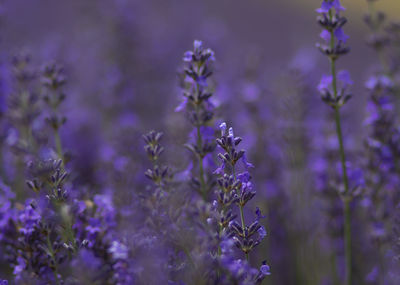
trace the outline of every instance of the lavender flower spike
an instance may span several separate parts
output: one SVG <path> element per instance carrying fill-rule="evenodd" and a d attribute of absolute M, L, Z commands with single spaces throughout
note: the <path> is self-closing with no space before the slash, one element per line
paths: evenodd
<path fill-rule="evenodd" d="M 221 177 L 217 180 L 219 188 L 215 191 L 218 199 L 219 235 L 222 240 L 226 234 L 233 239 L 234 243 L 244 254 L 247 262 L 249 261 L 249 255 L 260 243 L 264 239 L 267 234 L 266 230 L 260 223 L 260 219 L 263 218 L 259 209 L 257 207 L 255 220 L 250 224 L 246 224 L 244 213 L 244 207 L 256 194 L 251 180 L 251 176 L 247 169 L 250 164 L 245 157 L 245 150 L 238 150 L 237 148 L 243 139 L 239 137 L 235 137 L 233 128 L 229 128 L 228 134 L 226 132 L 227 124 L 223 122 L 220 126 L 221 132 L 221 137 L 217 139 L 217 143 L 223 151 L 217 155 L 221 161 L 221 165 L 215 173 Z M 262 281 L 266 275 L 269 275 L 269 267 L 264 263 L 256 275 L 257 283 Z M 244 164 L 243 168 L 244 172 L 237 173 L 238 168 L 237 161 L 242 160 Z M 234 213 L 233 204 L 239 208 L 240 218 L 240 222 L 237 221 L 237 217 Z M 240 260 L 236 265 L 241 264 L 240 269 L 244 261 Z"/>
<path fill-rule="evenodd" d="M 184 67 L 183 80 L 182 85 L 184 100 L 175 110 L 181 111 L 184 110 L 190 122 L 195 129 L 192 135 L 193 141 L 185 145 L 193 154 L 197 158 L 198 164 L 198 175 L 192 177 L 192 184 L 197 192 L 202 196 L 204 200 L 207 200 L 213 181 L 207 179 L 212 177 L 211 173 L 207 173 L 204 164 L 205 158 L 211 154 L 215 148 L 214 137 L 209 135 L 209 130 L 214 114 L 214 106 L 210 100 L 213 94 L 213 90 L 209 84 L 209 79 L 213 73 L 214 52 L 210 49 L 205 49 L 201 41 L 195 40 L 193 46 L 193 50 L 185 52 L 183 57 Z"/>
<path fill-rule="evenodd" d="M 339 148 L 342 172 L 342 177 L 344 184 L 344 192 L 340 194 L 343 202 L 344 228 L 345 254 L 346 277 L 345 284 L 352 285 L 352 257 L 351 234 L 351 212 L 350 205 L 353 195 L 349 186 L 349 180 L 347 170 L 347 164 L 344 147 L 340 113 L 340 108 L 349 100 L 351 96 L 347 91 L 347 87 L 352 84 L 348 71 L 342 71 L 337 74 L 336 67 L 336 60 L 341 56 L 349 52 L 349 48 L 345 46 L 348 36 L 344 34 L 342 28 L 348 20 L 340 15 L 340 12 L 344 10 L 339 0 L 323 0 L 321 7 L 316 11 L 320 14 L 317 19 L 318 23 L 322 26 L 323 30 L 321 37 L 325 40 L 325 44 L 316 44 L 320 51 L 328 57 L 331 65 L 331 76 L 323 76 L 318 88 L 321 93 L 323 101 L 333 108 L 335 113 L 336 132 L 339 144 Z M 341 88 L 338 87 L 338 81 L 341 82 Z"/>

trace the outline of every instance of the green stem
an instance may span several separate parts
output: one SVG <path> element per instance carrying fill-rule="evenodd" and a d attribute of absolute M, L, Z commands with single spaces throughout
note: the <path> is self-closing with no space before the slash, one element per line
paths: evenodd
<path fill-rule="evenodd" d="M 332 267 L 333 280 L 333 284 L 335 285 L 339 285 L 341 283 L 338 277 L 337 272 L 337 262 L 336 253 L 332 253 L 330 258 Z"/>
<path fill-rule="evenodd" d="M 202 195 L 204 200 L 208 199 L 207 198 L 207 193 L 204 175 L 204 170 L 203 155 L 201 154 L 198 155 L 199 163 L 199 168 L 200 188 L 200 192 Z M 200 126 L 197 126 L 197 145 L 199 149 L 200 151 L 202 147 L 202 138 L 201 133 Z"/>
<path fill-rule="evenodd" d="M 16 171 L 17 169 L 16 178 L 14 181 L 14 187 L 16 195 L 16 199 L 19 201 L 23 200 L 26 196 L 25 187 L 25 163 L 23 157 L 18 156 L 16 162 Z M 29 126 L 25 125 L 23 125 L 19 127 L 20 139 L 20 141 L 24 143 L 26 146 L 30 146 L 30 133 Z"/>
<path fill-rule="evenodd" d="M 55 130 L 54 133 L 55 142 L 56 150 L 58 156 L 62 161 L 63 165 L 64 163 L 63 150 L 60 135 L 58 130 Z"/>
<path fill-rule="evenodd" d="M 349 196 L 349 183 L 346 165 L 346 159 L 344 150 L 343 139 L 342 131 L 341 126 L 340 113 L 338 108 L 335 108 L 335 114 L 336 130 L 338 138 L 340 151 L 340 156 L 342 169 L 342 173 L 344 182 L 345 190 L 344 195 L 345 197 Z"/>
<path fill-rule="evenodd" d="M 241 224 L 243 232 L 243 236 L 245 232 L 245 223 L 243 207 L 239 201 L 239 207 L 241 220 Z M 236 176 L 235 167 L 233 164 L 232 169 L 232 175 L 233 175 L 235 180 L 236 180 Z M 246 251 L 245 255 L 247 262 L 249 259 L 249 255 Z M 240 194 L 239 192 L 238 194 Z"/>
<path fill-rule="evenodd" d="M 183 245 L 181 247 L 184 252 L 186 255 L 189 261 L 189 262 L 193 268 L 196 268 L 196 266 L 191 255 L 190 251 Z"/>
<path fill-rule="evenodd" d="M 344 184 L 345 189 L 342 200 L 343 202 L 344 226 L 345 255 L 346 280 L 345 283 L 347 285 L 352 285 L 352 269 L 351 236 L 351 212 L 350 205 L 351 197 L 349 191 L 349 183 L 346 164 L 346 160 L 344 148 L 342 129 L 341 126 L 340 111 L 338 106 L 335 106 L 335 117 L 336 129 L 339 145 L 340 156 L 342 169 L 342 173 Z M 332 85 L 334 94 L 334 98 L 337 98 L 337 87 L 336 70 L 335 59 L 331 59 Z M 332 40 L 334 36 L 332 31 Z"/>
<path fill-rule="evenodd" d="M 243 235 L 245 231 L 245 227 L 244 214 L 243 207 L 244 206 L 240 205 L 240 209 L 241 221 L 243 231 Z M 245 256 L 247 261 L 249 261 L 249 255 L 247 251 L 245 254 Z"/>
<path fill-rule="evenodd" d="M 345 222 L 344 226 L 345 246 L 345 257 L 346 263 L 345 261 L 346 267 L 346 280 L 345 284 L 347 285 L 351 285 L 352 283 L 352 258 L 351 237 L 351 216 L 350 201 L 351 200 L 347 199 L 344 202 L 344 216 Z"/>
<path fill-rule="evenodd" d="M 200 153 L 198 155 L 199 165 L 199 169 L 200 189 L 200 193 L 202 196 L 204 201 L 208 200 L 207 199 L 207 192 L 205 180 L 204 175 L 204 166 L 202 148 L 203 143 L 202 138 L 201 131 L 201 127 L 197 122 L 196 126 L 197 132 L 197 146 Z M 195 111 L 198 119 L 200 117 L 199 110 L 199 106 L 197 102 L 195 102 Z M 196 87 L 196 91 L 198 94 L 199 90 L 199 85 L 197 82 Z"/>
<path fill-rule="evenodd" d="M 72 245 L 73 249 L 73 253 L 76 253 L 77 249 L 78 249 L 71 219 L 70 213 L 69 210 L 66 216 L 63 212 L 62 207 L 67 205 L 62 202 L 53 201 L 53 205 L 55 210 L 59 215 L 62 222 L 61 223 L 61 227 L 62 231 L 61 234 L 65 242 L 66 242 Z M 50 189 L 56 189 L 56 185 L 53 183 L 49 183 Z"/>
<path fill-rule="evenodd" d="M 334 107 L 335 113 L 336 133 L 338 138 L 343 180 L 345 189 L 342 198 L 343 205 L 344 225 L 345 258 L 345 266 L 346 270 L 345 285 L 352 285 L 352 264 L 351 231 L 351 211 L 350 206 L 351 198 L 351 194 L 349 191 L 349 182 L 347 172 L 345 151 L 344 150 L 343 136 L 342 132 L 340 114 L 340 106 L 337 105 Z M 338 96 L 337 87 L 336 62 L 336 57 L 331 57 L 330 60 L 331 65 L 332 83 L 333 93 L 335 100 Z M 333 50 L 335 46 L 335 38 L 334 31 L 332 28 L 331 35 L 330 48 Z M 330 11 L 329 16 L 332 20 L 332 11 Z"/>

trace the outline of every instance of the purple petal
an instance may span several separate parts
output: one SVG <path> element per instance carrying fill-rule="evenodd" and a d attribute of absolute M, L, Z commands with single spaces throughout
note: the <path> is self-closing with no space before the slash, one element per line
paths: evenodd
<path fill-rule="evenodd" d="M 349 36 L 344 33 L 342 29 L 343 28 L 339 28 L 334 31 L 334 33 L 336 38 L 340 41 L 344 43 L 348 40 Z"/>
<path fill-rule="evenodd" d="M 317 87 L 320 93 L 324 93 L 329 90 L 330 85 L 331 87 L 332 81 L 332 76 L 328 75 L 323 75 L 319 84 Z"/>
<path fill-rule="evenodd" d="M 343 88 L 345 88 L 349 86 L 349 85 L 353 85 L 353 82 L 351 78 L 350 73 L 346 70 L 343 70 L 339 71 L 337 76 L 339 80 L 343 83 Z"/>
<path fill-rule="evenodd" d="M 329 31 L 325 30 L 324 30 L 320 33 L 320 37 L 327 43 L 330 43 L 331 39 L 331 33 Z"/>
<path fill-rule="evenodd" d="M 333 3 L 332 2 L 324 1 L 323 1 L 320 8 L 316 9 L 316 12 L 321 13 L 329 13 L 329 10 L 333 7 Z"/>

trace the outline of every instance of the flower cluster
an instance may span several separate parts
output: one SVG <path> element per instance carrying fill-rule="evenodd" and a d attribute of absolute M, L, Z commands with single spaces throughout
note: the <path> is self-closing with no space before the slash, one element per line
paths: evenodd
<path fill-rule="evenodd" d="M 320 8 L 315 10 L 320 14 L 317 19 L 318 23 L 322 26 L 323 30 L 319 36 L 324 40 L 324 44 L 317 44 L 317 46 L 321 52 L 329 57 L 332 62 L 335 62 L 340 56 L 349 53 L 349 48 L 345 46 L 345 45 L 349 37 L 343 32 L 343 27 L 346 23 L 347 19 L 341 16 L 340 12 L 346 10 L 341 5 L 339 0 L 324 0 L 322 3 Z M 334 108 L 339 108 L 347 102 L 351 98 L 351 94 L 348 91 L 348 86 L 353 84 L 348 72 L 344 70 L 337 73 L 334 69 L 333 74 L 323 76 L 319 85 L 318 84 L 318 89 L 321 94 L 323 101 Z M 338 89 L 336 80 L 340 81 L 342 86 Z"/>
<path fill-rule="evenodd" d="M 209 79 L 213 72 L 213 64 L 215 60 L 213 50 L 204 48 L 202 41 L 194 40 L 194 51 L 187 51 L 184 55 L 183 60 L 185 65 L 182 84 L 184 100 L 176 109 L 176 111 L 185 110 L 190 122 L 195 128 L 191 136 L 191 141 L 185 145 L 197 158 L 199 162 L 198 167 L 199 174 L 192 177 L 191 185 L 206 200 L 210 192 L 213 182 L 211 172 L 206 170 L 205 160 L 210 160 L 210 156 L 215 148 L 213 129 L 209 126 L 214 115 L 214 106 L 210 100 L 213 93 L 209 83 Z"/>
<path fill-rule="evenodd" d="M 365 20 L 372 33 L 368 40 L 368 44 L 374 49 L 380 61 L 379 71 L 373 76 L 369 78 L 365 85 L 369 93 L 369 98 L 367 106 L 368 112 L 366 124 L 369 128 L 369 134 L 365 141 L 365 161 L 367 189 L 363 203 L 369 219 L 368 229 L 370 241 L 376 246 L 373 251 L 381 266 L 374 264 L 365 279 L 371 282 L 389 282 L 390 278 L 388 275 L 389 269 L 393 264 L 393 255 L 392 251 L 396 246 L 396 242 L 393 242 L 393 227 L 396 217 L 395 213 L 400 201 L 400 197 L 395 189 L 400 181 L 398 162 L 400 130 L 397 125 L 396 102 L 396 71 L 389 66 L 387 60 L 391 55 L 387 53 L 392 47 L 394 43 L 390 40 L 392 32 L 387 33 L 384 28 L 385 22 L 385 15 L 380 12 L 373 13 L 374 3 L 369 3 L 369 12 L 366 16 Z"/>
<path fill-rule="evenodd" d="M 320 50 L 320 51 L 328 56 L 333 60 L 337 59 L 340 56 L 349 52 L 349 48 L 345 46 L 348 39 L 348 37 L 343 31 L 342 27 L 346 24 L 347 20 L 346 18 L 341 16 L 340 12 L 346 9 L 341 5 L 339 0 L 324 0 L 321 5 L 322 6 L 315 11 L 320 14 L 317 19 L 318 23 L 322 26 L 323 30 L 319 36 L 324 40 L 324 44 L 317 44 L 317 46 Z"/>
<path fill-rule="evenodd" d="M 78 260 L 90 256 L 96 259 L 103 269 L 91 278 L 100 278 L 104 280 L 114 280 L 116 284 L 129 284 L 131 278 L 121 276 L 129 270 L 127 262 L 128 255 L 116 254 L 114 232 L 116 223 L 114 207 L 108 197 L 99 195 L 81 200 L 82 195 L 72 192 L 72 185 L 68 180 L 68 175 L 65 164 L 61 159 L 54 159 L 51 153 L 55 144 L 60 158 L 64 157 L 58 132 L 59 127 L 65 123 L 65 119 L 58 109 L 65 96 L 60 89 L 65 83 L 63 71 L 55 65 L 46 67 L 43 72 L 42 81 L 45 92 L 43 101 L 39 101 L 40 97 L 31 91 L 36 72 L 28 71 L 29 57 L 15 57 L 13 61 L 14 77 L 17 81 L 14 91 L 9 98 L 10 102 L 8 112 L 11 124 L 11 129 L 16 128 L 18 132 L 18 145 L 26 146 L 17 152 L 16 162 L 17 168 L 16 182 L 24 175 L 26 187 L 14 182 L 17 192 L 2 182 L 0 195 L 1 237 L 2 251 L 14 275 L 15 281 L 20 283 L 33 282 L 52 284 L 61 284 L 65 282 L 78 282 L 85 277 L 67 274 Z M 54 144 L 49 144 L 40 134 L 44 129 L 45 124 L 41 124 L 41 120 L 48 122 L 53 130 Z M 9 145 L 15 149 L 14 144 Z M 45 110 L 49 106 L 51 110 Z"/>
<path fill-rule="evenodd" d="M 221 177 L 217 180 L 218 188 L 216 191 L 217 199 L 215 202 L 218 214 L 219 237 L 223 242 L 227 237 L 232 239 L 233 243 L 242 251 L 248 261 L 249 255 L 267 234 L 265 229 L 260 223 L 260 219 L 263 218 L 259 209 L 257 208 L 255 221 L 250 224 L 245 224 L 244 207 L 256 194 L 251 181 L 251 177 L 248 169 L 253 167 L 252 163 L 247 162 L 244 150 L 236 150 L 243 138 L 234 136 L 232 127 L 227 132 L 227 126 L 225 122 L 220 125 L 221 133 L 221 137 L 217 139 L 217 142 L 224 152 L 217 155 L 221 160 L 221 166 L 214 172 Z M 261 282 L 264 277 L 270 274 L 268 266 L 264 263 L 261 270 L 255 274 L 256 283 Z M 244 172 L 237 173 L 237 163 L 240 159 L 243 163 Z M 243 264 L 246 260 L 235 260 L 236 268 L 239 264 Z M 237 214 L 233 214 L 239 211 L 240 219 L 240 224 L 237 220 Z"/>
<path fill-rule="evenodd" d="M 57 154 L 60 159 L 64 160 L 64 155 L 63 151 L 60 137 L 59 132 L 60 127 L 66 123 L 66 117 L 60 114 L 59 109 L 61 103 L 65 100 L 66 96 L 64 92 L 63 93 L 63 88 L 66 83 L 65 73 L 64 68 L 53 63 L 45 66 L 42 72 L 42 84 L 44 91 L 43 98 L 49 110 L 46 120 L 49 126 L 53 129 L 54 133 L 54 137 Z"/>
<path fill-rule="evenodd" d="M 323 101 L 332 107 L 337 108 L 342 106 L 350 99 L 352 95 L 348 92 L 349 86 L 353 85 L 353 81 L 351 80 L 349 72 L 345 70 L 340 70 L 337 75 L 337 79 L 341 85 L 338 90 L 333 90 L 333 75 L 323 75 L 319 84 L 317 87 L 321 95 Z M 337 92 L 336 97 L 334 94 Z"/>
<path fill-rule="evenodd" d="M 340 169 L 342 174 L 343 188 L 335 188 L 341 197 L 343 208 L 343 234 L 345 258 L 345 284 L 352 285 L 352 272 L 353 268 L 352 261 L 352 232 L 351 203 L 355 195 L 353 187 L 350 185 L 351 179 L 348 167 L 348 162 L 346 158 L 343 135 L 340 111 L 341 107 L 352 97 L 347 91 L 347 87 L 352 84 L 349 73 L 346 71 L 336 72 L 336 61 L 340 56 L 349 52 L 349 48 L 345 47 L 348 36 L 343 32 L 342 28 L 348 20 L 340 15 L 340 11 L 346 10 L 341 6 L 340 0 L 324 0 L 321 5 L 316 11 L 320 14 L 317 19 L 318 23 L 324 28 L 320 36 L 326 43 L 325 45 L 317 44 L 317 47 L 330 59 L 331 72 L 330 76 L 323 76 L 318 88 L 322 96 L 323 101 L 332 107 L 334 111 L 334 118 L 340 158 Z M 339 87 L 339 82 L 343 84 Z"/>
<path fill-rule="evenodd" d="M 153 180 L 154 183 L 160 187 L 166 184 L 168 179 L 170 178 L 169 170 L 167 166 L 159 166 L 159 158 L 162 153 L 165 149 L 160 145 L 160 141 L 163 135 L 162 133 L 157 133 L 152 131 L 147 134 L 143 136 L 146 143 L 145 150 L 153 164 L 153 169 L 148 169 L 145 174 L 149 179 Z"/>

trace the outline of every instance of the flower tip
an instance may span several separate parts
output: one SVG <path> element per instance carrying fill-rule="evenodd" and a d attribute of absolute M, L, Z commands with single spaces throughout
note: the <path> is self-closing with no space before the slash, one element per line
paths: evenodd
<path fill-rule="evenodd" d="M 264 275 L 271 275 L 270 268 L 270 266 L 266 264 L 263 264 L 260 268 L 260 272 Z"/>
<path fill-rule="evenodd" d="M 227 126 L 225 122 L 222 122 L 219 126 L 219 127 L 221 131 L 221 135 L 224 136 L 226 131 Z"/>
<path fill-rule="evenodd" d="M 201 49 L 203 44 L 202 41 L 198 40 L 195 40 L 194 43 L 194 49 L 196 50 Z"/>
<path fill-rule="evenodd" d="M 257 231 L 261 239 L 263 239 L 267 236 L 267 232 L 265 228 L 262 226 L 257 230 L 259 231 Z"/>
<path fill-rule="evenodd" d="M 234 137 L 234 134 L 233 129 L 231 126 L 229 129 L 229 135 L 230 137 Z"/>

